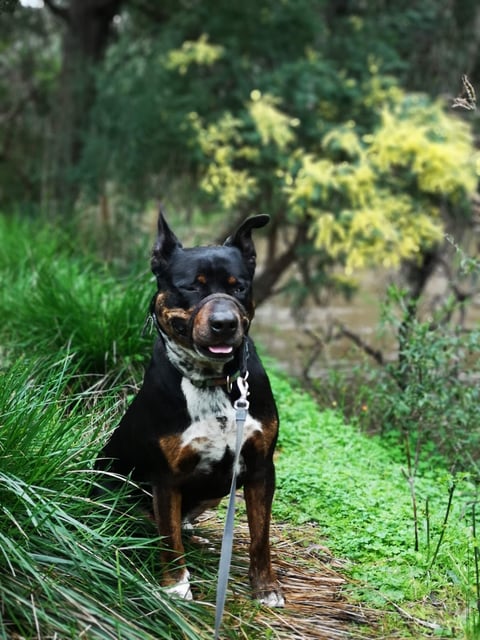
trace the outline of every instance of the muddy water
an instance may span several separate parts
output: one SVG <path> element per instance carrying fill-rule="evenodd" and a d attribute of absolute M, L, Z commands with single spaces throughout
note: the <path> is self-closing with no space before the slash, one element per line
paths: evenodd
<path fill-rule="evenodd" d="M 395 337 L 379 329 L 379 321 L 386 288 L 393 280 L 393 276 L 369 272 L 361 275 L 362 286 L 352 301 L 346 301 L 340 297 L 332 299 L 328 307 L 317 307 L 311 304 L 307 308 L 293 312 L 288 300 L 279 296 L 268 300 L 257 308 L 252 330 L 252 336 L 261 346 L 266 353 L 274 357 L 285 371 L 294 376 L 301 376 L 305 369 L 309 365 L 309 375 L 322 378 L 331 369 L 347 371 L 360 357 L 359 350 L 354 348 L 351 340 L 344 337 L 330 341 L 324 339 L 338 332 L 334 327 L 335 320 L 360 337 L 362 341 L 376 349 L 381 349 L 384 358 L 395 358 Z M 440 273 L 432 278 L 425 294 L 424 308 L 427 312 L 437 300 L 443 296 L 447 290 L 447 283 Z M 468 311 L 466 325 L 471 327 L 480 321 L 480 295 L 474 301 Z M 323 340 L 323 346 L 315 358 L 316 349 L 320 344 L 319 340 Z"/>

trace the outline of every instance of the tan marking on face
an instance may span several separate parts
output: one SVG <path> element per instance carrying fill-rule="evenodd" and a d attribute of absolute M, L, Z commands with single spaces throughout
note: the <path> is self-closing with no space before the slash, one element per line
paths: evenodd
<path fill-rule="evenodd" d="M 183 336 L 175 329 L 173 324 L 175 320 L 179 321 L 185 325 L 189 322 L 193 309 L 186 310 L 179 308 L 169 308 L 166 303 L 168 294 L 164 293 L 159 293 L 155 302 L 155 313 L 160 326 L 167 335 L 177 342 L 185 346 L 190 347 L 189 342 L 188 335 Z"/>
<path fill-rule="evenodd" d="M 230 276 L 227 281 L 229 285 L 233 286 L 234 285 L 237 283 L 237 279 L 233 276 Z"/>
<path fill-rule="evenodd" d="M 208 342 L 210 337 L 210 328 L 209 319 L 211 311 L 211 304 L 207 304 L 200 308 L 195 318 L 193 328 L 193 338 L 194 342 Z"/>
<path fill-rule="evenodd" d="M 196 281 L 201 284 L 204 285 L 207 283 L 207 279 L 205 275 L 201 274 L 198 274 L 196 278 Z"/>

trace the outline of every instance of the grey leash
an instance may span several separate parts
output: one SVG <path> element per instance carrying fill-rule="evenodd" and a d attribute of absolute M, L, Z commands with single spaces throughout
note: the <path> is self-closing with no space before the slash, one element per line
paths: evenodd
<path fill-rule="evenodd" d="M 244 427 L 248 412 L 249 404 L 247 399 L 249 386 L 247 382 L 248 372 L 243 377 L 239 377 L 236 381 L 240 392 L 240 396 L 234 403 L 236 426 L 236 443 L 231 486 L 229 500 L 224 528 L 218 574 L 216 602 L 215 629 L 214 639 L 218 640 L 220 627 L 223 615 L 232 554 L 234 526 L 235 504 L 235 495 L 237 482 L 238 468 L 243 439 Z"/>

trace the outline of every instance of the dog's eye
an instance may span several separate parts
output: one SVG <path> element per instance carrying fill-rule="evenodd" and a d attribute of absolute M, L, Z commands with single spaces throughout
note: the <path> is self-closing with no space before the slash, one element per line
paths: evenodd
<path fill-rule="evenodd" d="M 194 283 L 190 285 L 181 286 L 181 290 L 187 293 L 196 293 L 200 291 L 200 285 L 196 283 Z"/>
<path fill-rule="evenodd" d="M 245 286 L 241 284 L 237 284 L 233 289 L 233 292 L 236 294 L 241 294 L 245 293 L 246 289 L 246 287 Z"/>

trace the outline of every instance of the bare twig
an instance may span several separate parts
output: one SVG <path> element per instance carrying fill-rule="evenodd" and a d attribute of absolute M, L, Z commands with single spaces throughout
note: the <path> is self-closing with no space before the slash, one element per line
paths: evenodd
<path fill-rule="evenodd" d="M 475 572 L 476 592 L 477 600 L 476 604 L 478 613 L 480 614 L 480 584 L 479 561 L 479 553 L 477 537 L 476 532 L 476 502 L 474 502 L 472 506 L 472 532 L 474 544 L 474 562 Z"/>
<path fill-rule="evenodd" d="M 423 620 L 414 616 L 394 602 L 389 602 L 393 607 L 402 617 L 411 622 L 422 627 L 435 631 L 441 630 L 442 629 L 441 625 Z"/>
<path fill-rule="evenodd" d="M 405 444 L 408 469 L 408 473 L 402 468 L 402 472 L 409 484 L 412 504 L 414 523 L 414 548 L 416 552 L 419 550 L 418 518 L 415 484 L 416 464 L 412 465 L 412 460 L 409 437 L 409 435 L 406 431 L 405 436 Z"/>
<path fill-rule="evenodd" d="M 309 355 L 305 364 L 302 372 L 304 380 L 309 381 L 310 379 L 310 371 L 317 359 L 325 348 L 325 340 L 323 336 L 317 332 L 311 329 L 305 328 L 305 333 L 310 336 L 314 339 L 314 344 L 309 350 Z"/>
<path fill-rule="evenodd" d="M 452 104 L 452 108 L 456 108 L 458 107 L 463 108 L 467 110 L 476 110 L 476 96 L 474 88 L 470 82 L 466 74 L 462 75 L 462 91 L 460 95 L 455 98 Z"/>
<path fill-rule="evenodd" d="M 384 358 L 382 352 L 379 350 L 375 349 L 365 342 L 360 336 L 349 329 L 339 321 L 335 319 L 334 324 L 339 330 L 341 335 L 349 339 L 350 340 L 365 353 L 371 357 L 380 365 L 384 365 Z"/>
<path fill-rule="evenodd" d="M 430 516 L 429 501 L 429 497 L 427 496 L 425 503 L 426 525 L 427 547 L 427 558 L 429 558 L 430 554 L 430 542 L 431 538 L 430 529 Z"/>

